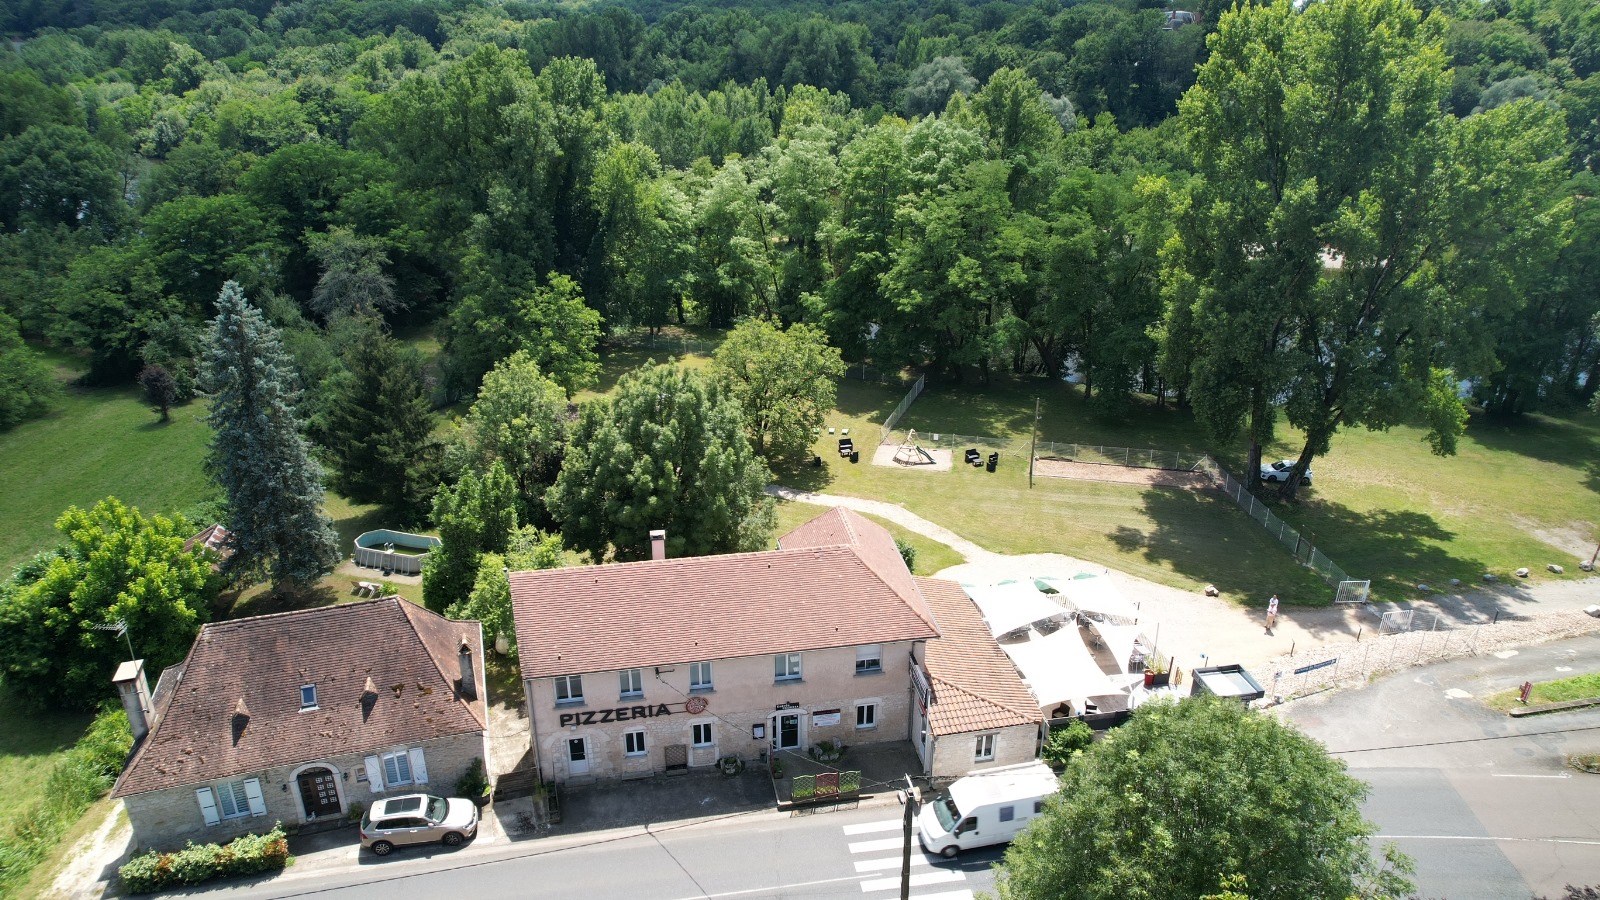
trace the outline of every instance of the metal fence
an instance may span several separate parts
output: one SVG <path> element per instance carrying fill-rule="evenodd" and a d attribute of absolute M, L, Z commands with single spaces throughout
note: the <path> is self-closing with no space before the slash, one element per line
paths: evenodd
<path fill-rule="evenodd" d="M 964 447 L 979 447 L 989 450 L 1006 450 L 1014 445 L 1013 441 L 991 437 L 919 430 L 916 437 L 917 445 L 927 449 L 956 449 Z M 885 438 L 882 443 L 887 444 L 901 444 L 905 439 L 908 432 L 904 430 L 884 431 Z M 1024 453 L 1027 447 L 1022 447 Z"/>
<path fill-rule="evenodd" d="M 1115 447 L 1046 441 L 1039 441 L 1036 446 L 1035 455 L 1040 458 L 1056 458 L 1079 462 L 1116 465 L 1130 467 L 1191 471 L 1199 469 L 1209 458 L 1206 454 L 1197 452 Z"/>
<path fill-rule="evenodd" d="M 1329 585 L 1337 588 L 1343 582 L 1353 581 L 1345 571 L 1319 550 L 1306 538 L 1276 515 L 1243 484 L 1208 456 L 1196 468 L 1209 472 L 1219 487 L 1242 510 L 1255 520 L 1302 564 L 1316 572 Z"/>
<path fill-rule="evenodd" d="M 849 365 L 845 371 L 845 377 L 854 380 L 870 383 L 889 385 L 901 385 L 905 383 L 905 379 L 900 372 L 887 372 L 860 363 Z"/>
<path fill-rule="evenodd" d="M 925 387 L 925 376 L 919 376 L 892 413 L 885 420 L 881 428 L 879 445 L 883 445 L 889 443 L 896 424 L 917 398 Z"/>
<path fill-rule="evenodd" d="M 1433 661 L 1477 653 L 1482 629 L 1493 625 L 1453 623 L 1432 615 L 1407 618 L 1406 630 L 1385 632 L 1381 629 L 1390 626 L 1387 617 L 1378 634 L 1351 644 L 1322 648 L 1285 658 L 1273 673 L 1267 691 L 1269 695 L 1285 700 L 1318 692 L 1346 680 L 1362 679 Z"/>

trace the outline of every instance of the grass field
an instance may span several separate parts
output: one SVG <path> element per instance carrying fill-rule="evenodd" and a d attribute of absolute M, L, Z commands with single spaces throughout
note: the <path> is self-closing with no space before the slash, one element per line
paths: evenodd
<path fill-rule="evenodd" d="M 4 473 L 5 490 L 0 490 L 0 571 L 6 574 L 21 561 L 60 542 L 52 524 L 71 504 L 86 508 L 108 496 L 115 496 L 148 515 L 182 511 L 207 497 L 212 489 L 202 467 L 210 432 L 204 422 L 205 406 L 197 402 L 173 409 L 170 423 L 160 424 L 134 388 L 92 390 L 71 388 L 48 416 L 0 432 L 0 471 Z"/>
<path fill-rule="evenodd" d="M 883 419 L 903 395 L 898 388 L 844 381 L 831 427 L 850 427 L 864 461 L 852 466 L 835 455 L 837 435 L 822 434 L 817 446 L 826 468 L 785 470 L 785 484 L 894 501 L 997 552 L 1061 552 L 1104 564 L 1185 589 L 1209 582 L 1252 603 L 1273 592 L 1294 603 L 1326 603 L 1332 591 L 1298 565 L 1256 525 L 1219 495 L 1043 478 L 1027 488 L 1026 461 L 1035 398 L 1040 402 L 1039 440 L 1169 450 L 1212 451 L 1235 473 L 1241 469 L 1242 448 L 1210 448 L 1188 413 L 1141 402 L 1123 423 L 1108 425 L 1089 414 L 1077 388 L 1049 381 L 997 378 L 992 385 L 931 386 L 921 395 L 899 426 L 917 428 L 925 443 L 952 433 L 993 438 L 1002 462 L 994 475 L 960 465 L 947 474 L 867 465 Z M 1526 565 L 1542 578 L 1546 562 L 1573 563 L 1593 550 L 1600 510 L 1600 420 L 1587 412 L 1560 418 L 1536 415 L 1508 424 L 1474 418 L 1455 457 L 1432 457 L 1418 429 L 1401 427 L 1387 432 L 1350 431 L 1336 436 L 1331 454 L 1315 462 L 1316 484 L 1291 503 L 1274 502 L 1274 509 L 1354 577 L 1370 577 L 1379 596 L 1399 598 L 1417 583 L 1473 582 L 1486 570 L 1504 574 Z M 1285 426 L 1270 455 L 1294 455 L 1298 436 Z"/>
<path fill-rule="evenodd" d="M 922 576 L 930 576 L 945 568 L 960 564 L 964 561 L 960 555 L 946 545 L 910 531 L 896 524 L 872 515 L 864 516 L 883 526 L 899 541 L 903 541 L 916 549 L 916 556 L 913 573 Z M 777 537 L 825 511 L 824 507 L 809 504 L 779 501 L 777 505 Z"/>
<path fill-rule="evenodd" d="M 0 806 L 0 834 L 8 834 L 21 822 L 17 817 L 39 809 L 45 796 L 50 772 L 85 732 L 94 716 L 86 713 L 39 712 L 20 703 L 0 684 L 0 765 L 0 797 L 5 799 Z M 21 890 L 17 896 L 34 896 L 33 891 Z"/>
<path fill-rule="evenodd" d="M 1530 694 L 1529 704 L 1534 705 L 1600 697 L 1600 672 L 1564 679 L 1535 683 Z M 1498 692 L 1484 699 L 1485 704 L 1496 710 L 1509 710 L 1521 705 L 1519 689 Z"/>

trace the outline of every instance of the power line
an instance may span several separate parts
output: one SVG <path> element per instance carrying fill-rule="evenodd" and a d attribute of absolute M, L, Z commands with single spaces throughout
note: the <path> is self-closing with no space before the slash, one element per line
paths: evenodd
<path fill-rule="evenodd" d="M 1456 739 L 1344 750 L 1328 750 L 1328 755 L 1336 755 L 1391 750 L 1444 746 L 1522 738 L 1596 730 L 1600 730 L 1600 725 L 1592 725 L 1544 731 L 1519 733 L 1514 734 Z"/>

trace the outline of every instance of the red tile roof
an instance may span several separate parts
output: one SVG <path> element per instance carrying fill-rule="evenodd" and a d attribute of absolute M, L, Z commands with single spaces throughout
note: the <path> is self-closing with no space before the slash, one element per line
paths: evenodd
<path fill-rule="evenodd" d="M 955 734 L 995 729 L 1014 725 L 1042 723 L 1043 715 L 1040 706 L 1011 661 L 994 640 L 976 607 L 958 584 L 937 579 L 915 578 L 941 624 L 941 639 L 926 644 L 925 663 L 932 685 L 934 697 L 928 712 L 930 726 L 936 735 Z"/>
<path fill-rule="evenodd" d="M 220 524 L 213 524 L 201 532 L 186 540 L 182 548 L 187 552 L 192 550 L 197 545 L 201 546 L 215 554 L 219 561 L 225 561 L 233 555 L 234 549 L 230 543 L 232 536 L 231 532 Z"/>
<path fill-rule="evenodd" d="M 451 621 L 394 596 L 365 602 L 220 622 L 204 625 L 176 677 L 164 672 L 158 686 L 157 725 L 141 744 L 112 792 L 117 797 L 214 780 L 273 767 L 485 730 L 486 717 L 481 630 L 478 621 Z M 459 646 L 464 638 L 473 650 L 477 700 L 458 696 Z M 318 709 L 302 712 L 300 688 L 308 683 L 316 685 Z M 241 700 L 250 715 L 235 739 L 235 716 Z M 364 705 L 362 695 L 369 678 L 379 687 L 375 702 Z"/>
<path fill-rule="evenodd" d="M 859 645 L 935 638 L 939 631 L 886 530 L 853 514 L 808 530 L 818 519 L 780 538 L 781 550 L 512 573 L 510 577 L 522 675 L 534 678 Z M 886 541 L 892 560 L 883 552 Z"/>

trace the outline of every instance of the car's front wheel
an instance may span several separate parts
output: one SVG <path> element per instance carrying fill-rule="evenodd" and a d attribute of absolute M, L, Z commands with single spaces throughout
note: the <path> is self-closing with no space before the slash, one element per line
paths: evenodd
<path fill-rule="evenodd" d="M 442 843 L 447 846 L 457 846 L 461 844 L 464 839 L 462 834 L 455 832 L 447 832 L 442 839 Z"/>
<path fill-rule="evenodd" d="M 1307 486 L 1311 485 L 1312 481 L 1310 477 L 1303 477 L 1299 483 L 1303 486 Z"/>
<path fill-rule="evenodd" d="M 375 855 L 382 856 L 386 856 L 391 853 L 393 849 L 393 845 L 386 841 L 376 841 L 369 847 Z"/>
<path fill-rule="evenodd" d="M 941 849 L 940 854 L 944 859 L 953 859 L 959 854 L 959 847 L 955 845 L 951 845 Z"/>

